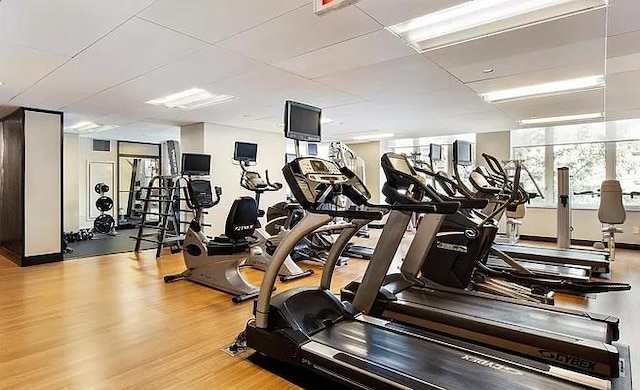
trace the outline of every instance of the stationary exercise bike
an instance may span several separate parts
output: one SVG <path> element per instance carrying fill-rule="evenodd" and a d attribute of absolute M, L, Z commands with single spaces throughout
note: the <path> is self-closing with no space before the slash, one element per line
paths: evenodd
<path fill-rule="evenodd" d="M 266 271 L 271 261 L 271 257 L 278 245 L 283 239 L 287 232 L 284 228 L 279 229 L 278 234 L 274 236 L 270 235 L 261 225 L 256 218 L 256 224 L 255 235 L 261 243 L 251 248 L 251 255 L 245 260 L 244 265 L 263 271 Z M 282 189 L 283 185 L 277 182 L 273 183 L 269 180 L 268 171 L 265 171 L 265 180 L 256 172 L 246 170 L 249 165 L 248 161 L 238 161 L 242 169 L 242 174 L 240 182 L 241 186 L 246 189 L 255 193 L 255 203 L 258 210 L 257 213 L 258 218 L 265 216 L 265 211 L 259 208 L 261 195 L 266 192 L 278 191 Z M 304 271 L 288 256 L 281 267 L 279 273 L 279 277 L 281 281 L 285 281 L 292 280 L 312 275 L 314 271 L 310 269 Z M 285 222 L 273 220 L 269 222 L 273 224 L 275 223 L 282 224 Z M 291 207 L 300 208 L 296 204 Z"/>
<path fill-rule="evenodd" d="M 186 201 L 188 206 L 194 210 L 196 215 L 190 224 L 186 233 L 183 246 L 183 255 L 187 269 L 180 274 L 164 276 L 164 280 L 166 284 L 183 278 L 233 295 L 232 301 L 236 303 L 255 298 L 258 294 L 259 289 L 247 281 L 240 273 L 240 264 L 247 258 L 251 249 L 260 244 L 260 239 L 253 236 L 258 216 L 258 210 L 254 199 L 250 197 L 241 197 L 234 200 L 227 218 L 224 235 L 216 237 L 212 240 L 208 240 L 202 230 L 201 222 L 203 211 L 211 208 L 219 203 L 222 191 L 220 187 L 215 187 L 215 192 L 212 192 L 210 180 L 193 180 L 189 178 L 187 182 L 188 196 Z"/>
<path fill-rule="evenodd" d="M 255 194 L 255 204 L 257 211 L 255 219 L 255 235 L 259 240 L 259 244 L 251 248 L 250 254 L 243 264 L 262 271 L 267 269 L 271 261 L 271 256 L 288 231 L 290 219 L 286 217 L 279 218 L 268 222 L 263 229 L 258 218 L 264 217 L 265 211 L 259 208 L 261 195 L 266 192 L 280 191 L 284 186 L 280 183 L 272 183 L 269 179 L 268 171 L 265 171 L 266 182 L 258 172 L 250 171 L 247 168 L 257 161 L 257 149 L 258 145 L 254 143 L 236 142 L 234 150 L 234 161 L 243 169 L 239 185 Z M 280 281 L 287 281 L 311 275 L 315 272 L 311 270 L 302 271 L 289 256 L 288 256 L 279 271 Z M 301 207 L 291 204 L 292 209 Z"/>

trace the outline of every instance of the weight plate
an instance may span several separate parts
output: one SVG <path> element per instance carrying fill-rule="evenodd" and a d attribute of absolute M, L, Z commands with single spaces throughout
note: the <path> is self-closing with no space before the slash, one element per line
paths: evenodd
<path fill-rule="evenodd" d="M 113 202 L 112 198 L 105 196 L 101 196 L 101 197 L 97 199 L 95 204 L 97 209 L 102 212 L 110 211 L 113 207 Z"/>
<path fill-rule="evenodd" d="M 94 230 L 99 233 L 106 234 L 111 232 L 115 226 L 115 222 L 114 218 L 110 215 L 106 214 L 99 215 L 94 221 Z"/>
<path fill-rule="evenodd" d="M 99 183 L 94 186 L 94 191 L 99 194 L 103 194 L 109 192 L 110 188 L 107 184 L 103 183 Z"/>

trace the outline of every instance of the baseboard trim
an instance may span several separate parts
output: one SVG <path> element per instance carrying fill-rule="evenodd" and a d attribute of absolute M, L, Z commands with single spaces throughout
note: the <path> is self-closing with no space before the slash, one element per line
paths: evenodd
<path fill-rule="evenodd" d="M 62 251 L 58 253 L 48 254 L 43 255 L 31 256 L 23 256 L 20 266 L 21 265 L 22 267 L 39 265 L 49 263 L 58 262 L 63 260 L 63 256 Z"/>
<path fill-rule="evenodd" d="M 520 240 L 533 241 L 554 243 L 558 240 L 554 237 L 532 236 L 528 235 L 520 235 Z M 616 248 L 623 249 L 640 250 L 640 244 L 633 244 L 616 242 Z M 572 239 L 571 242 L 572 245 L 583 246 L 593 246 L 594 241 L 585 240 L 577 239 Z"/>

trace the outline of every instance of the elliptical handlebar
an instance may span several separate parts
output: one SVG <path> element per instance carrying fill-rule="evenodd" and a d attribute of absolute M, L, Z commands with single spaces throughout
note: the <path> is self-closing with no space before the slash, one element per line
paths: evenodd
<path fill-rule="evenodd" d="M 493 156 L 489 155 L 485 153 L 481 153 L 483 157 L 487 163 L 489 168 L 497 174 L 504 178 L 508 177 L 505 171 L 499 161 Z"/>

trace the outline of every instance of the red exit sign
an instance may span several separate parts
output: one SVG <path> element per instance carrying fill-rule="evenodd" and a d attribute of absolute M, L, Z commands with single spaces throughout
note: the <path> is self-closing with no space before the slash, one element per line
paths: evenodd
<path fill-rule="evenodd" d="M 314 12 L 317 14 L 323 14 L 329 11 L 335 10 L 355 3 L 360 0 L 314 0 Z"/>

